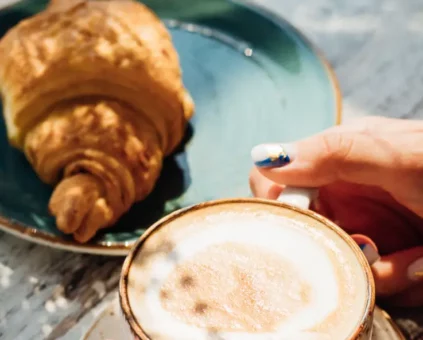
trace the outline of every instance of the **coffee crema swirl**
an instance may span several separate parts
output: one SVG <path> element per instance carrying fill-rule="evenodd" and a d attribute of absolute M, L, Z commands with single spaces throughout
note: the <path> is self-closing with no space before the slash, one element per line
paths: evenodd
<path fill-rule="evenodd" d="M 271 207 L 258 203 L 237 205 L 231 203 L 195 210 L 156 229 L 144 242 L 133 260 L 128 276 L 128 296 L 132 313 L 143 330 L 151 340 L 200 340 L 204 339 L 251 340 L 259 339 L 296 340 L 348 339 L 360 322 L 366 308 L 367 285 L 365 275 L 355 254 L 345 241 L 331 229 L 307 216 L 302 216 L 284 208 Z"/>

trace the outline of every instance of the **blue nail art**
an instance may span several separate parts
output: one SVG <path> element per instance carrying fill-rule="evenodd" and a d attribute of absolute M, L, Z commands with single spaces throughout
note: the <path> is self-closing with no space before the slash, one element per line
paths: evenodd
<path fill-rule="evenodd" d="M 291 162 L 291 159 L 286 152 L 282 145 L 273 145 L 267 149 L 267 157 L 261 160 L 259 160 L 255 161 L 255 165 L 259 167 L 281 167 Z"/>
<path fill-rule="evenodd" d="M 375 248 L 369 244 L 360 244 L 359 246 L 369 263 L 371 265 L 380 259 L 380 256 Z"/>

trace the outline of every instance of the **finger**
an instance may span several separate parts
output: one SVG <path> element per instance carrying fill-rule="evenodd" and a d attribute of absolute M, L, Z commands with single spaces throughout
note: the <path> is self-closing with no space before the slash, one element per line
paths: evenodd
<path fill-rule="evenodd" d="M 255 166 L 251 171 L 249 180 L 250 186 L 252 192 L 255 197 L 270 199 L 277 199 L 282 191 L 282 186 L 277 185 L 266 177 L 261 174 Z"/>
<path fill-rule="evenodd" d="M 355 234 L 350 236 L 355 240 L 362 250 L 369 263 L 372 267 L 372 270 L 375 281 L 377 295 L 382 296 L 397 296 L 398 301 L 406 301 L 407 294 L 406 291 L 415 287 L 419 287 L 423 285 L 423 247 L 417 247 L 394 253 L 386 256 L 380 257 L 376 244 L 368 237 L 360 234 Z"/>
<path fill-rule="evenodd" d="M 264 144 L 256 146 L 252 151 L 252 158 L 261 173 L 276 183 L 297 186 L 323 186 L 338 180 L 348 181 L 362 184 L 384 186 L 386 182 L 392 181 L 394 165 L 394 160 L 398 158 L 396 150 L 376 141 L 372 136 L 353 132 L 345 132 L 340 129 L 335 128 L 293 144 Z"/>
<path fill-rule="evenodd" d="M 299 186 L 321 186 L 339 180 L 361 184 L 380 186 L 385 189 L 397 187 L 398 179 L 402 178 L 403 186 L 407 183 L 416 182 L 416 176 L 403 177 L 403 173 L 406 169 L 408 176 L 422 166 L 419 161 L 423 155 L 423 146 L 420 147 L 422 123 L 417 122 L 413 123 L 381 118 L 364 119 L 349 126 L 336 126 L 316 135 L 292 144 L 262 144 L 253 148 L 252 153 L 253 160 L 263 174 L 274 182 L 281 184 Z M 407 147 L 414 152 L 404 153 Z M 393 130 L 399 132 L 394 135 Z"/>
<path fill-rule="evenodd" d="M 368 261 L 370 265 L 372 265 L 378 261 L 379 261 L 381 257 L 380 257 L 377 246 L 376 245 L 370 238 L 364 235 L 358 234 L 353 234 L 355 235 L 350 235 L 359 246 Z"/>
<path fill-rule="evenodd" d="M 385 299 L 384 298 L 384 302 L 388 304 L 393 305 L 400 307 L 418 307 L 423 306 L 423 282 L 406 290 L 405 291 Z"/>
<path fill-rule="evenodd" d="M 415 247 L 399 252 L 394 253 L 390 255 L 384 256 L 378 261 L 373 264 L 372 269 L 376 286 L 376 291 L 379 296 L 391 296 L 401 293 L 410 288 L 423 283 L 423 247 Z"/>

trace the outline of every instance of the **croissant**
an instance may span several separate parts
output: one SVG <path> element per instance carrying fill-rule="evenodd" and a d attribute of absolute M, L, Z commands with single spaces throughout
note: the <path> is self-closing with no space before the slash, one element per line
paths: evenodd
<path fill-rule="evenodd" d="M 55 187 L 49 203 L 49 211 L 55 217 L 58 229 L 73 236 L 76 241 L 83 243 L 93 238 L 99 230 L 113 225 L 135 202 L 143 199 L 151 193 L 161 171 L 163 158 L 171 153 L 181 141 L 188 121 L 193 114 L 194 104 L 182 81 L 178 55 L 173 46 L 170 35 L 160 20 L 145 6 L 134 1 L 116 0 L 108 1 L 54 0 L 43 12 L 23 21 L 8 31 L 0 41 L 0 89 L 8 138 L 11 144 L 25 153 L 26 157 L 41 180 Z"/>

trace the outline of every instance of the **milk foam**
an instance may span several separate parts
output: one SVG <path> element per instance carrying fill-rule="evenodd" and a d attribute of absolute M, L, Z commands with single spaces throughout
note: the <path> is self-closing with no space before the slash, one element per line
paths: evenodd
<path fill-rule="evenodd" d="M 318 228 L 312 229 L 289 218 L 256 211 L 244 211 L 242 212 L 221 212 L 192 220 L 179 231 L 169 229 L 167 237 L 175 236 L 176 241 L 170 253 L 165 256 L 157 256 L 147 265 L 143 264 L 137 271 L 135 263 L 131 268 L 129 279 L 134 284 L 130 284 L 129 295 L 133 312 L 145 331 L 155 340 L 154 334 L 159 334 L 159 340 L 170 339 L 196 340 L 209 339 L 242 340 L 276 339 L 281 340 L 313 340 L 340 339 L 348 336 L 358 322 L 364 306 L 362 301 L 340 301 L 340 285 L 352 286 L 359 285 L 358 290 L 365 294 L 365 284 L 364 275 L 358 275 L 357 263 L 351 265 L 351 254 L 344 254 L 347 247 L 338 247 L 338 243 L 331 240 Z M 263 248 L 281 256 L 296 268 L 298 276 L 311 287 L 311 300 L 299 311 L 281 322 L 276 331 L 269 333 L 218 332 L 215 337 L 207 330 L 181 321 L 162 307 L 161 290 L 167 279 L 177 266 L 193 258 L 197 254 L 212 246 L 229 242 Z M 334 325 L 334 333 L 318 331 L 316 327 L 341 308 L 351 309 L 352 313 L 341 325 Z M 142 293 L 136 291 L 137 287 L 136 278 L 139 274 L 150 280 L 142 288 Z M 339 265 L 335 265 L 333 253 L 343 268 L 343 277 L 339 273 Z M 335 330 L 339 326 L 342 330 Z"/>

